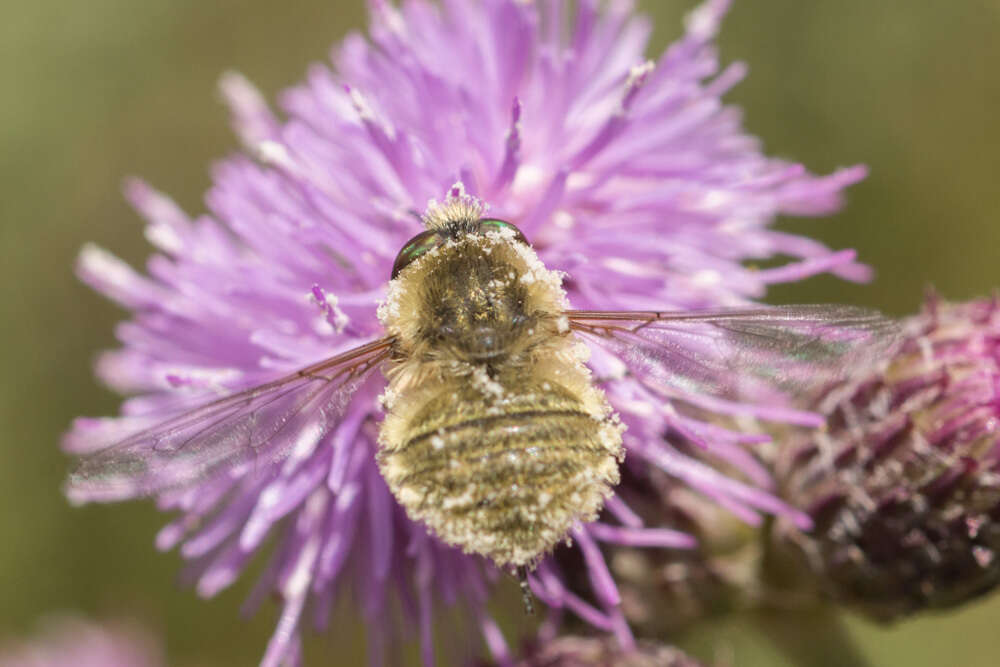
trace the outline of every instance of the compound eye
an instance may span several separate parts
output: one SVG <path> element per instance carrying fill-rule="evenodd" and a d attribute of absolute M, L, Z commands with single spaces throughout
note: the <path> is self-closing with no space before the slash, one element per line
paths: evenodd
<path fill-rule="evenodd" d="M 481 219 L 479 222 L 480 228 L 482 232 L 493 231 L 497 231 L 505 229 L 513 230 L 515 234 L 515 240 L 526 245 L 530 245 L 521 231 L 514 225 L 508 222 L 498 219 Z"/>
<path fill-rule="evenodd" d="M 433 230 L 427 230 L 416 235 L 407 242 L 398 254 L 395 260 L 392 268 L 391 279 L 395 279 L 402 270 L 419 257 L 425 254 L 440 244 L 442 240 L 437 231 Z"/>

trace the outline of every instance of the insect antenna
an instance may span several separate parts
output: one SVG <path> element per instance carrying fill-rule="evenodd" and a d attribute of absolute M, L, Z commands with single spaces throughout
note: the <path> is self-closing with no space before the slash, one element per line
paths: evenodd
<path fill-rule="evenodd" d="M 522 598 L 526 615 L 533 615 L 534 609 L 531 591 L 528 583 L 527 576 L 528 572 L 526 566 L 521 566 L 517 568 L 517 575 L 522 594 Z"/>

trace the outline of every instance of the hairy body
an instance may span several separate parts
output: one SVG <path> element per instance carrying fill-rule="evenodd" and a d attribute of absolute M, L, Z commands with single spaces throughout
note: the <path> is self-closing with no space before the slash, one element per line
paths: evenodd
<path fill-rule="evenodd" d="M 379 466 L 391 490 L 411 518 L 424 522 L 436 535 L 468 552 L 487 556 L 500 566 L 531 566 L 569 533 L 575 521 L 593 520 L 618 480 L 618 465 L 623 456 L 620 424 L 585 367 L 586 347 L 572 337 L 565 315 L 566 301 L 559 274 L 545 269 L 531 248 L 510 228 L 493 229 L 470 222 L 440 231 L 448 239 L 410 264 L 390 283 L 389 297 L 379 313 L 386 330 L 395 340 L 384 401 L 387 412 L 380 434 Z"/>

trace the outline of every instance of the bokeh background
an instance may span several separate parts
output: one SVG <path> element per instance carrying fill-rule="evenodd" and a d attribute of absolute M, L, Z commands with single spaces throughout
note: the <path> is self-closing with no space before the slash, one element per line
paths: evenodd
<path fill-rule="evenodd" d="M 112 326 L 124 314 L 79 285 L 72 275 L 73 258 L 84 241 L 95 241 L 140 266 L 148 252 L 137 216 L 126 207 L 119 192 L 124 176 L 141 175 L 193 213 L 200 212 L 210 163 L 237 148 L 214 87 L 221 71 L 238 68 L 270 95 L 300 78 L 309 62 L 324 59 L 331 44 L 366 21 L 361 0 L 303 0 L 292 4 L 258 0 L 118 0 L 1 2 L 0 10 L 0 335 L 0 640 L 30 633 L 45 614 L 63 610 L 136 619 L 163 636 L 171 665 L 252 665 L 259 659 L 275 620 L 270 606 L 248 621 L 238 621 L 238 608 L 252 578 L 208 602 L 178 584 L 179 556 L 154 552 L 152 538 L 164 519 L 148 504 L 70 509 L 58 491 L 67 463 L 57 448 L 58 437 L 73 415 L 114 413 L 118 400 L 93 382 L 89 366 L 97 350 L 113 346 Z M 871 177 L 850 191 L 849 204 L 840 215 L 815 221 L 794 221 L 793 227 L 838 247 L 853 246 L 879 271 L 875 283 L 858 287 L 823 278 L 774 291 L 773 301 L 833 301 L 872 305 L 897 314 L 914 311 L 929 284 L 955 300 L 986 294 L 1000 282 L 1000 196 L 997 192 L 1000 91 L 1000 3 L 995 0 L 936 2 L 846 0 L 824 3 L 789 0 L 745 0 L 736 4 L 719 40 L 724 60 L 748 61 L 751 75 L 728 99 L 744 107 L 747 127 L 762 138 L 769 153 L 796 159 L 821 172 L 858 161 L 870 165 Z M 847 616 L 846 630 L 875 667 L 996 666 L 1000 598 L 970 605 L 959 612 L 925 617 L 885 630 Z M 705 658 L 729 656 L 736 666 L 831 665 L 827 620 L 798 627 L 786 618 L 733 616 L 705 626 L 681 643 Z M 309 641 L 309 664 L 359 665 L 364 630 L 345 615 L 333 634 Z M 638 4 L 656 19 L 655 52 L 676 36 L 691 0 L 644 0 Z M 767 637 L 783 628 L 801 638 L 807 655 L 790 661 Z"/>

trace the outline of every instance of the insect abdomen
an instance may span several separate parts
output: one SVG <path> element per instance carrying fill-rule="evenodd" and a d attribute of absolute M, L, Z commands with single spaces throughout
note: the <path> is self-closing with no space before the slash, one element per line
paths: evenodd
<path fill-rule="evenodd" d="M 506 383 L 490 380 L 492 391 L 482 392 L 482 378 L 466 377 L 448 383 L 412 415 L 397 442 L 385 442 L 378 458 L 389 486 L 412 518 L 425 522 L 444 541 L 492 558 L 498 565 L 523 565 L 533 562 L 567 534 L 574 521 L 593 519 L 618 478 L 620 435 L 616 426 L 603 416 L 595 416 L 567 389 L 550 381 L 528 386 L 523 381 Z"/>

